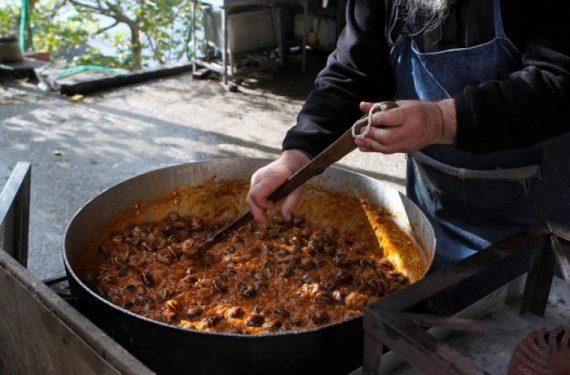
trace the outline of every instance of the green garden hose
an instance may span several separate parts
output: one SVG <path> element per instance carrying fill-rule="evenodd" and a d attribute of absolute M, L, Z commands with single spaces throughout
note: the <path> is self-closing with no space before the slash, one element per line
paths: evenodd
<path fill-rule="evenodd" d="M 29 20 L 29 0 L 22 0 L 22 3 L 20 19 L 19 42 L 20 50 L 23 54 L 26 50 L 26 31 Z M 31 41 L 31 34 L 30 39 Z"/>
<path fill-rule="evenodd" d="M 95 65 L 82 65 L 68 68 L 61 71 L 55 76 L 55 80 L 61 79 L 67 77 L 80 73 L 88 71 L 100 71 L 114 74 L 115 76 L 125 75 L 129 72 L 125 71 L 127 70 L 111 68 Z"/>

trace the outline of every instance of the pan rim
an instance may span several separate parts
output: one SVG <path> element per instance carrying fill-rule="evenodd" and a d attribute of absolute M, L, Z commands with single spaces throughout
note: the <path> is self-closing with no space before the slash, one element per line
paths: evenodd
<path fill-rule="evenodd" d="M 227 332 L 208 332 L 185 328 L 151 319 L 132 312 L 124 308 L 114 304 L 96 293 L 81 280 L 70 263 L 67 255 L 69 230 L 78 215 L 87 207 L 99 197 L 118 187 L 118 186 L 147 175 L 166 171 L 166 170 L 179 168 L 183 166 L 192 165 L 205 164 L 214 161 L 229 161 L 236 162 L 245 161 L 266 162 L 268 163 L 276 160 L 268 158 L 256 158 L 240 157 L 238 158 L 215 158 L 205 159 L 170 165 L 148 171 L 131 177 L 121 181 L 103 190 L 90 199 L 75 212 L 72 218 L 66 226 L 63 238 L 62 254 L 66 271 L 82 289 L 86 291 L 100 302 L 133 318 L 141 320 L 145 322 L 176 330 L 182 333 L 188 333 L 199 334 L 209 336 L 218 336 L 249 339 L 272 338 L 286 336 L 308 334 L 327 329 L 331 329 L 344 324 L 353 322 L 363 318 L 363 313 L 357 316 L 315 327 L 301 330 L 270 332 L 263 332 L 259 334 L 247 334 Z M 332 166 L 328 168 L 359 176 L 361 178 L 379 183 L 385 184 L 384 182 L 361 173 L 352 171 L 346 168 L 336 166 Z M 422 276 L 423 279 L 432 267 L 437 242 L 434 234 L 433 239 L 433 255 L 428 266 Z M 386 184 L 385 188 L 395 191 L 402 198 L 409 200 L 405 195 Z M 430 222 L 418 206 L 414 207 L 426 222 Z M 434 231 L 430 223 L 430 231 Z M 426 247 L 424 243 L 420 245 Z"/>

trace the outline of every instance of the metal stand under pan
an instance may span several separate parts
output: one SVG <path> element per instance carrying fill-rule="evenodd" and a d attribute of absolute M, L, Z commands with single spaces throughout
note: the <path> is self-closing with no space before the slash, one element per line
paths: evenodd
<path fill-rule="evenodd" d="M 527 275 L 523 275 L 493 292 L 466 308 L 453 315 L 452 318 L 471 320 L 476 320 L 486 315 L 500 307 L 509 299 L 522 293 Z M 388 349 L 382 353 L 381 366 L 377 374 L 382 375 L 387 375 L 407 363 L 405 354 L 401 354 Z M 444 340 L 455 332 L 452 328 L 432 327 L 427 330 L 428 333 L 438 340 Z M 363 375 L 363 368 L 359 368 L 348 375 Z M 484 327 L 475 324 L 474 329 L 484 329 Z"/>
<path fill-rule="evenodd" d="M 482 374 L 486 373 L 468 358 L 440 340 L 454 331 L 466 331 L 483 332 L 500 327 L 490 327 L 475 319 L 497 307 L 510 296 L 519 294 L 524 283 L 524 290 L 519 312 L 522 316 L 528 312 L 543 317 L 557 264 L 563 280 L 570 286 L 570 231 L 556 223 L 547 223 L 530 227 L 445 269 L 427 276 L 423 279 L 372 304 L 365 309 L 364 318 L 365 341 L 363 367 L 352 374 L 374 375 L 387 373 L 399 365 L 404 360 L 423 373 L 434 374 Z M 486 290 L 478 290 L 474 293 L 486 293 L 485 297 L 453 314 L 442 312 L 425 314 L 432 302 L 451 290 L 455 290 L 461 300 L 461 290 L 469 290 L 469 283 L 492 270 L 519 263 L 524 258 L 528 261 L 526 272 L 505 282 L 498 289 L 490 284 L 489 289 L 494 291 L 488 294 Z M 495 277 L 500 280 L 502 275 L 498 272 Z"/>

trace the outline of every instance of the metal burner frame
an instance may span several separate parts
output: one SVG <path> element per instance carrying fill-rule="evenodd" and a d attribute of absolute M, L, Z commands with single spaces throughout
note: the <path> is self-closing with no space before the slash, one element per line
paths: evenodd
<path fill-rule="evenodd" d="M 556 223 L 548 222 L 526 229 L 441 271 L 436 272 L 409 286 L 385 297 L 367 307 L 364 312 L 364 324 L 365 336 L 362 375 L 378 375 L 382 369 L 382 358 L 386 348 L 393 351 L 423 373 L 436 374 L 487 374 L 467 357 L 453 348 L 437 339 L 424 329 L 424 327 L 441 327 L 453 331 L 470 331 L 483 332 L 490 328 L 480 321 L 447 316 L 419 313 L 412 311 L 440 293 L 461 283 L 502 262 L 507 262 L 526 250 L 532 252 L 520 310 L 521 315 L 530 313 L 543 317 L 552 283 L 557 263 L 563 278 L 570 287 L 570 230 Z"/>

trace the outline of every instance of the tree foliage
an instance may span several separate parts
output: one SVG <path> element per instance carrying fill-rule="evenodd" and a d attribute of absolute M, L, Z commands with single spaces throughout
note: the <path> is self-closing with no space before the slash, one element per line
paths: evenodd
<path fill-rule="evenodd" d="M 70 56 L 74 56 L 73 61 L 80 64 L 103 64 L 108 66 L 138 69 L 145 65 L 165 63 L 182 59 L 187 49 L 186 37 L 191 23 L 191 0 L 40 0 L 35 3 L 31 17 L 31 28 L 33 32 L 33 44 L 37 50 L 47 50 L 53 53 L 56 57 L 70 60 Z M 6 34 L 11 30 L 16 31 L 20 5 L 14 0 L 9 0 L 8 6 L 0 8 L 0 34 Z M 113 48 L 113 52 L 105 54 L 91 42 L 95 40 Z"/>
<path fill-rule="evenodd" d="M 0 7 L 0 37 L 4 37 L 14 35 L 16 32 L 18 23 L 19 11 L 17 7 L 12 5 L 10 6 Z"/>

